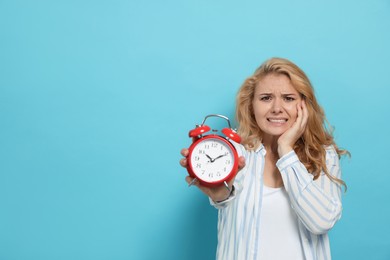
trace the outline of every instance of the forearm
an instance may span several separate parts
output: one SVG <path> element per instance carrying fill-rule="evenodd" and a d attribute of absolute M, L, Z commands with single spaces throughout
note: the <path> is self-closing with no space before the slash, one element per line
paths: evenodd
<path fill-rule="evenodd" d="M 340 188 L 339 185 L 330 180 L 327 176 L 323 175 L 319 178 L 324 178 L 321 183 L 313 180 L 313 175 L 309 174 L 293 150 L 279 160 L 277 164 L 281 173 L 285 187 L 289 195 L 292 206 L 299 218 L 303 223 L 311 232 L 316 234 L 325 233 L 330 229 L 341 216 L 342 206 L 340 196 L 340 192 L 331 192 L 331 190 L 335 191 Z M 332 171 L 339 171 L 338 164 L 337 167 L 332 167 Z"/>

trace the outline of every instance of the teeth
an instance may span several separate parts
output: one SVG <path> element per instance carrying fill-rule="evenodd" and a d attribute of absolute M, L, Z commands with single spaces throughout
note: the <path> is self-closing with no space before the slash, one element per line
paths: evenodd
<path fill-rule="evenodd" d="M 287 121 L 286 119 L 269 119 L 270 122 L 277 123 L 283 123 Z"/>

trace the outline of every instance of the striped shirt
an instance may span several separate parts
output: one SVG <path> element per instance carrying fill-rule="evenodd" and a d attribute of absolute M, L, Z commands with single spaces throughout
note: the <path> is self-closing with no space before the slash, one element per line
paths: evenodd
<path fill-rule="evenodd" d="M 300 242 L 306 260 L 331 260 L 329 241 L 327 233 L 341 216 L 342 209 L 341 198 L 341 189 L 340 185 L 332 181 L 322 172 L 319 178 L 315 180 L 298 158 L 295 152 L 291 151 L 279 159 L 276 164 L 281 174 L 292 208 L 298 216 L 298 226 Z M 263 175 L 266 151 L 263 145 L 254 151 L 247 151 L 242 145 L 234 144 L 240 156 L 245 156 L 246 164 L 244 168 L 238 172 L 234 182 L 235 192 L 227 200 L 217 203 L 210 200 L 211 204 L 218 209 L 218 245 L 216 255 L 217 260 L 259 260 L 259 246 L 261 242 L 259 238 L 260 226 L 260 212 L 262 207 Z M 326 152 L 326 164 L 329 172 L 333 177 L 341 178 L 341 173 L 339 165 L 339 158 L 333 147 L 327 147 Z"/>

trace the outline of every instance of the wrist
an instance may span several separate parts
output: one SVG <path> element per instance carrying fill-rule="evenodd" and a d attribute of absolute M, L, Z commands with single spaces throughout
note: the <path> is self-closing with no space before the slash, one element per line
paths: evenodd
<path fill-rule="evenodd" d="M 278 152 L 279 158 L 283 157 L 285 155 L 294 149 L 292 148 L 294 147 L 289 146 L 279 145 L 278 148 Z"/>
<path fill-rule="evenodd" d="M 214 200 L 215 202 L 220 203 L 227 200 L 228 199 L 233 195 L 234 195 L 235 189 L 234 184 L 230 189 L 230 191 L 226 190 L 228 191 L 228 194 L 224 196 L 220 199 Z"/>

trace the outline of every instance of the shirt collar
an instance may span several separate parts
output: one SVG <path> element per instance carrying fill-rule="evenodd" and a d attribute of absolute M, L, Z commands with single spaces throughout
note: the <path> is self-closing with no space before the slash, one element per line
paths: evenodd
<path fill-rule="evenodd" d="M 261 143 L 255 150 L 256 153 L 261 153 L 263 155 L 267 154 L 266 153 L 266 151 L 264 145 Z"/>

